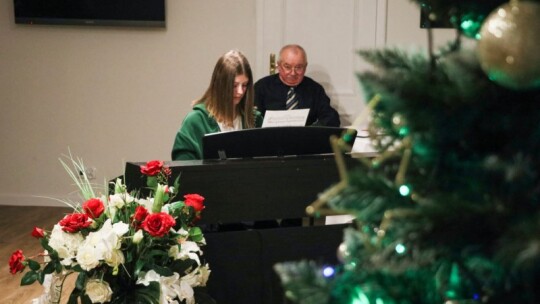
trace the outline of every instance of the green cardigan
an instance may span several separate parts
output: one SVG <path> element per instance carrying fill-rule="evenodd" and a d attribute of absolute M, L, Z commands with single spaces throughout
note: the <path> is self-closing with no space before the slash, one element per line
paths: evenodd
<path fill-rule="evenodd" d="M 190 113 L 188 113 L 176 135 L 171 154 L 172 160 L 183 160 L 202 159 L 202 139 L 204 135 L 221 131 L 215 119 L 211 117 L 204 104 L 196 104 Z M 255 120 L 255 127 L 261 127 L 262 125 L 263 118 L 260 112 L 254 110 Z"/>

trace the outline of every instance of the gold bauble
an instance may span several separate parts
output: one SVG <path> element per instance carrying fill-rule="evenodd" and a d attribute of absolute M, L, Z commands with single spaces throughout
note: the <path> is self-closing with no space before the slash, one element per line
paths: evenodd
<path fill-rule="evenodd" d="M 528 1 L 517 1 L 513 0 L 494 10 L 485 20 L 480 31 L 481 37 L 477 46 L 477 55 L 482 68 L 491 80 L 505 87 L 515 89 L 540 88 L 540 3 Z"/>

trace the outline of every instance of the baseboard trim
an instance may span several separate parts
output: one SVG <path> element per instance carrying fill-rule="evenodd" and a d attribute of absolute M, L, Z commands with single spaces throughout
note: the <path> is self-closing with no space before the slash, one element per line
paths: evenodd
<path fill-rule="evenodd" d="M 57 207 L 69 207 L 64 203 L 65 201 L 72 202 L 76 202 L 81 200 L 74 200 L 74 198 L 65 196 L 64 197 L 58 196 L 46 196 L 48 197 L 41 196 L 22 194 L 0 194 L 0 205 L 13 206 L 34 206 Z"/>

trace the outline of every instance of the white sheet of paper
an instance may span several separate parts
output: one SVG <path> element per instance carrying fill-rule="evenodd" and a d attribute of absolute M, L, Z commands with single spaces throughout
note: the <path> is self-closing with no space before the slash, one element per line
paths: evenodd
<path fill-rule="evenodd" d="M 354 216 L 350 215 L 336 215 L 332 216 L 326 216 L 325 223 L 325 225 L 331 225 L 340 224 L 351 223 L 355 218 Z"/>
<path fill-rule="evenodd" d="M 262 127 L 272 127 L 295 126 L 305 126 L 309 112 L 309 109 L 297 109 L 293 110 L 266 110 L 263 122 Z"/>

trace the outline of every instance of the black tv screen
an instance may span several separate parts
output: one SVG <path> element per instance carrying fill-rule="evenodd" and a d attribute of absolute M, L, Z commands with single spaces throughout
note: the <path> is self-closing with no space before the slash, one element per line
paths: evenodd
<path fill-rule="evenodd" d="M 14 5 L 15 23 L 20 24 L 58 24 L 81 25 L 124 26 L 165 27 L 165 0 L 14 0 Z"/>

